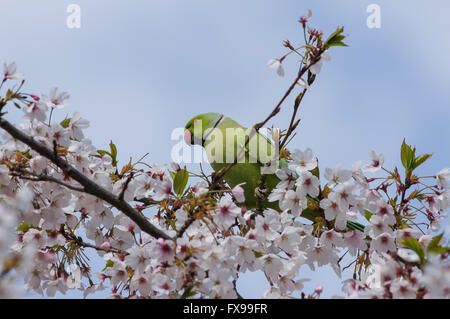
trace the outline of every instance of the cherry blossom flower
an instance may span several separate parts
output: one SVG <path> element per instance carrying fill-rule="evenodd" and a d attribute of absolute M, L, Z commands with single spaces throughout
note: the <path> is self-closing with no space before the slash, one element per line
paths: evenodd
<path fill-rule="evenodd" d="M 68 146 L 70 143 L 70 136 L 68 130 L 60 125 L 59 123 L 55 123 L 51 125 L 50 130 L 51 140 L 53 140 L 59 145 L 64 146 Z"/>
<path fill-rule="evenodd" d="M 347 182 L 344 183 L 339 185 L 335 190 L 336 198 L 338 201 L 339 206 L 343 209 L 347 209 L 350 205 L 354 205 L 356 202 L 356 197 L 354 193 L 355 187 L 355 185 Z"/>
<path fill-rule="evenodd" d="M 245 183 L 241 183 L 232 188 L 231 193 L 232 191 L 233 196 L 239 204 L 245 201 L 244 193 L 244 189 L 240 186 L 246 183 L 244 182 Z"/>
<path fill-rule="evenodd" d="M 175 225 L 177 229 L 180 229 L 185 223 L 188 219 L 188 215 L 186 211 L 182 208 L 181 208 L 177 210 L 176 209 L 175 215 L 176 213 L 176 221 Z"/>
<path fill-rule="evenodd" d="M 293 216 L 297 217 L 300 216 L 301 212 L 307 207 L 307 201 L 304 193 L 302 192 L 295 191 L 291 190 L 288 190 L 282 200 L 280 200 L 280 208 L 283 210 L 290 210 Z"/>
<path fill-rule="evenodd" d="M 230 236 L 227 242 L 228 243 L 227 248 L 230 253 L 229 255 L 234 255 L 235 259 L 237 263 L 244 267 L 243 272 L 246 268 L 251 267 L 256 260 L 254 251 L 258 250 L 259 246 L 256 240 L 246 239 L 242 237 L 238 236 Z"/>
<path fill-rule="evenodd" d="M 310 19 L 312 15 L 312 11 L 309 9 L 308 9 L 306 14 L 304 16 L 300 17 L 299 21 L 303 26 L 304 28 L 306 24 Z"/>
<path fill-rule="evenodd" d="M 324 208 L 325 219 L 329 221 L 333 220 L 341 216 L 345 217 L 345 207 L 341 202 L 339 199 L 339 195 L 336 193 L 330 193 L 327 198 L 322 199 L 320 202 L 320 206 L 323 210 Z"/>
<path fill-rule="evenodd" d="M 351 173 L 353 178 L 359 186 L 365 189 L 368 187 L 368 183 L 366 178 L 362 171 L 361 166 L 362 161 L 355 161 L 351 166 Z"/>
<path fill-rule="evenodd" d="M 284 251 L 288 253 L 293 254 L 296 250 L 297 245 L 300 240 L 300 236 L 296 227 L 291 226 L 287 226 L 283 231 L 280 236 L 278 236 L 275 240 L 275 244 Z"/>
<path fill-rule="evenodd" d="M 81 117 L 81 113 L 75 112 L 71 118 L 68 127 L 71 131 L 71 137 L 77 140 L 81 141 L 84 137 L 83 130 L 89 127 L 89 121 Z"/>
<path fill-rule="evenodd" d="M 159 261 L 167 261 L 172 258 L 173 258 L 174 254 L 174 245 L 173 241 L 165 240 L 163 238 L 159 238 L 154 246 L 153 252 L 156 252 L 156 255 Z"/>
<path fill-rule="evenodd" d="M 61 109 L 67 106 L 67 100 L 69 99 L 70 95 L 66 92 L 62 92 L 56 87 L 54 87 L 50 90 L 49 95 L 42 95 L 42 97 L 41 101 L 46 104 L 48 108 Z"/>
<path fill-rule="evenodd" d="M 404 279 L 400 279 L 392 282 L 390 286 L 390 290 L 394 299 L 416 299 L 417 297 L 417 287 L 412 286 L 410 282 Z"/>
<path fill-rule="evenodd" d="M 208 191 L 208 186 L 206 182 L 202 181 L 200 181 L 195 185 L 191 187 L 191 191 L 193 192 L 195 197 L 199 197 L 207 193 Z"/>
<path fill-rule="evenodd" d="M 324 232 L 323 232 L 320 237 L 319 241 L 321 245 L 330 246 L 344 246 L 343 236 L 341 233 L 337 232 L 334 230 L 329 230 Z"/>
<path fill-rule="evenodd" d="M 436 174 L 436 179 L 438 187 L 441 189 L 448 189 L 450 185 L 449 183 L 450 179 L 450 170 L 449 168 L 445 168 L 441 170 Z"/>
<path fill-rule="evenodd" d="M 17 222 L 14 212 L 6 207 L 0 203 L 0 259 L 7 250 L 8 250 L 13 241 L 14 237 L 14 227 Z"/>
<path fill-rule="evenodd" d="M 387 203 L 383 200 L 380 199 L 378 200 L 370 203 L 370 207 L 372 212 L 377 215 L 381 217 L 386 216 L 385 220 L 389 225 L 393 225 L 395 223 L 395 219 L 394 212 L 392 206 Z"/>
<path fill-rule="evenodd" d="M 372 238 L 374 238 L 381 234 L 385 233 L 389 233 L 392 235 L 393 231 L 392 230 L 389 226 L 389 216 L 386 215 L 382 216 L 376 215 L 372 215 L 370 218 L 370 224 L 365 227 L 364 232 L 364 233 Z"/>
<path fill-rule="evenodd" d="M 337 263 L 339 257 L 336 253 L 336 249 L 330 246 L 317 243 L 317 244 L 309 248 L 307 252 L 308 259 L 307 263 L 314 271 L 314 263 L 316 263 L 318 267 L 325 266 L 323 265 Z"/>
<path fill-rule="evenodd" d="M 25 119 L 30 120 L 36 119 L 37 120 L 43 122 L 45 121 L 47 117 L 46 113 L 48 109 L 48 107 L 46 103 L 39 101 L 37 102 L 32 102 L 22 108 L 23 112 L 25 113 L 24 116 Z"/>
<path fill-rule="evenodd" d="M 225 197 L 222 197 L 219 202 L 219 205 L 215 215 L 214 218 L 215 223 L 225 229 L 228 229 L 235 221 L 236 217 L 240 215 L 241 211 L 242 210 L 238 207 L 231 201 Z"/>
<path fill-rule="evenodd" d="M 271 209 L 264 210 L 264 216 L 258 215 L 255 219 L 255 223 L 256 237 L 258 241 L 270 240 L 275 240 L 279 235 L 278 231 L 279 231 L 281 226 L 279 221 L 279 217 L 277 212 Z"/>
<path fill-rule="evenodd" d="M 15 80 L 23 78 L 23 73 L 16 72 L 17 66 L 15 62 L 12 62 L 8 64 L 6 62 L 2 65 L 4 66 L 4 71 L 3 73 L 4 77 L 3 81 L 8 80 L 8 79 Z"/>
<path fill-rule="evenodd" d="M 125 283 L 128 279 L 128 274 L 126 269 L 126 265 L 125 263 L 118 260 L 116 260 L 113 266 L 106 269 L 105 273 L 109 276 L 110 276 L 110 280 L 112 285 L 115 286 L 122 282 L 123 283 Z"/>
<path fill-rule="evenodd" d="M 270 59 L 267 64 L 269 68 L 274 69 L 276 69 L 278 75 L 280 76 L 284 76 L 285 72 L 284 73 L 284 68 L 283 68 L 281 60 L 277 59 Z"/>
<path fill-rule="evenodd" d="M 131 292 L 134 292 L 139 291 L 142 295 L 146 296 L 150 295 L 152 286 L 151 278 L 149 274 L 140 272 L 136 272 L 133 276 L 130 283 L 130 288 Z"/>
<path fill-rule="evenodd" d="M 301 87 L 305 89 L 310 89 L 310 87 L 308 83 L 302 78 L 299 78 L 299 81 L 298 79 L 297 84 Z"/>
<path fill-rule="evenodd" d="M 23 242 L 27 244 L 31 244 L 35 246 L 37 248 L 42 249 L 46 247 L 47 245 L 47 240 L 48 236 L 46 231 L 40 231 L 36 229 L 30 229 L 24 234 L 23 238 Z"/>
<path fill-rule="evenodd" d="M 34 157 L 29 161 L 30 170 L 31 169 L 34 173 L 38 174 L 41 174 L 46 167 L 48 166 L 48 161 L 45 157 L 38 155 Z"/>
<path fill-rule="evenodd" d="M 308 148 L 303 152 L 297 149 L 293 151 L 291 155 L 293 160 L 288 166 L 291 170 L 295 171 L 298 173 L 300 173 L 304 171 L 308 171 L 314 169 L 317 165 L 317 159 L 316 161 L 313 157 L 312 149 Z"/>
<path fill-rule="evenodd" d="M 331 58 L 328 52 L 326 51 L 324 51 L 321 55 L 320 59 L 316 62 L 314 64 L 310 64 L 313 63 L 312 56 L 310 59 L 307 64 L 308 65 L 310 65 L 308 69 L 312 72 L 311 73 L 316 75 L 320 73 L 323 63 L 323 61 L 329 61 Z"/>
<path fill-rule="evenodd" d="M 301 172 L 299 177 L 296 182 L 297 190 L 299 192 L 304 193 L 302 194 L 307 194 L 313 197 L 317 197 L 319 194 L 319 182 L 318 178 L 308 171 L 304 171 L 302 172 Z"/>
<path fill-rule="evenodd" d="M 81 282 L 81 271 L 79 266 L 75 264 L 71 264 L 69 265 L 70 275 L 66 280 L 66 284 L 68 289 L 83 289 L 83 286 Z"/>
<path fill-rule="evenodd" d="M 378 252 L 381 252 L 396 251 L 395 239 L 394 239 L 393 235 L 392 235 L 388 233 L 383 233 L 372 239 L 370 248 Z"/>
<path fill-rule="evenodd" d="M 161 201 L 167 198 L 172 192 L 172 183 L 169 181 L 165 180 L 160 183 L 156 183 L 154 187 L 154 195 L 151 197 L 156 201 Z"/>
<path fill-rule="evenodd" d="M 325 169 L 324 177 L 329 181 L 328 186 L 332 188 L 336 186 L 338 184 L 346 182 L 350 179 L 352 175 L 351 171 L 344 169 L 342 169 L 342 164 L 337 164 L 333 169 L 329 168 Z"/>
<path fill-rule="evenodd" d="M 278 275 L 283 267 L 283 263 L 281 262 L 280 257 L 274 254 L 267 254 L 260 258 L 260 260 L 262 263 L 262 267 L 265 274 L 271 281 L 274 281 L 278 279 Z"/>
<path fill-rule="evenodd" d="M 367 244 L 364 240 L 364 235 L 362 232 L 354 230 L 350 230 L 350 231 L 344 233 L 344 243 L 347 248 L 349 248 L 349 253 L 354 256 L 359 248 L 359 250 L 364 250 L 367 248 Z"/>
<path fill-rule="evenodd" d="M 134 245 L 135 241 L 135 239 L 132 233 L 131 232 L 122 230 L 115 227 L 113 233 L 113 237 L 111 241 L 111 245 L 116 248 L 123 250 L 126 250 L 130 248 Z M 103 243 L 103 238 L 102 241 Z"/>
<path fill-rule="evenodd" d="M 126 252 L 130 253 L 125 257 L 125 263 L 136 271 L 143 273 L 146 269 L 151 263 L 151 249 L 147 246 L 141 247 L 137 246 L 133 246 Z"/>
<path fill-rule="evenodd" d="M 283 168 L 276 170 L 276 175 L 280 180 L 281 181 L 277 184 L 276 188 L 283 189 L 292 189 L 295 185 L 297 178 L 295 172 L 291 170 L 287 167 L 281 167 Z"/>
<path fill-rule="evenodd" d="M 450 268 L 448 264 L 444 264 L 438 259 L 441 258 L 437 255 L 432 257 L 429 262 L 425 265 L 424 270 L 423 276 L 419 277 L 419 283 L 427 287 L 428 288 L 424 297 L 425 299 L 448 298 L 450 297 Z"/>
<path fill-rule="evenodd" d="M 384 162 L 384 155 L 382 154 L 376 154 L 374 150 L 370 150 L 369 153 L 369 155 L 372 161 L 372 163 L 364 166 L 363 169 L 364 170 L 372 173 L 378 171 L 382 166 Z"/>
<path fill-rule="evenodd" d="M 273 189 L 271 193 L 269 194 L 268 199 L 269 202 L 280 201 L 280 203 L 284 200 L 287 192 L 285 189 L 276 187 L 278 188 Z"/>
<path fill-rule="evenodd" d="M 10 177 L 9 173 L 9 169 L 6 165 L 2 164 L 0 166 L 0 185 L 8 185 L 11 178 Z"/>
<path fill-rule="evenodd" d="M 406 238 L 412 238 L 419 239 L 422 235 L 421 231 L 417 229 L 410 228 L 407 228 L 403 229 L 399 229 L 395 231 L 397 241 L 400 241 Z"/>

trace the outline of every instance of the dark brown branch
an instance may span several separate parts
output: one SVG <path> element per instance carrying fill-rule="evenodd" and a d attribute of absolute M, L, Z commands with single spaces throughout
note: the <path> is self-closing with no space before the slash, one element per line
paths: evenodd
<path fill-rule="evenodd" d="M 128 203 L 120 199 L 115 195 L 94 182 L 65 161 L 52 150 L 41 144 L 14 126 L 10 122 L 0 117 L 0 127 L 6 131 L 14 138 L 22 142 L 41 155 L 52 161 L 57 166 L 67 175 L 75 180 L 83 186 L 83 191 L 99 198 L 110 204 L 121 211 L 138 225 L 141 230 L 156 238 L 172 239 L 172 238 L 152 224 L 142 215 L 128 204 Z"/>
<path fill-rule="evenodd" d="M 121 192 L 119 196 L 119 200 L 124 201 L 124 196 L 129 184 L 132 179 L 134 175 L 134 174 L 135 173 L 131 172 L 125 183 Z"/>
<path fill-rule="evenodd" d="M 195 221 L 195 218 L 191 217 L 189 217 L 177 233 L 177 238 L 178 238 L 182 237 L 185 232 L 190 225 Z"/>
<path fill-rule="evenodd" d="M 174 199 L 170 198 L 165 199 L 161 201 L 156 201 L 150 198 L 144 197 L 140 198 L 134 198 L 134 201 L 140 202 L 148 206 L 155 205 L 159 205 L 164 202 L 169 203 L 167 204 L 172 204 L 174 203 Z"/>

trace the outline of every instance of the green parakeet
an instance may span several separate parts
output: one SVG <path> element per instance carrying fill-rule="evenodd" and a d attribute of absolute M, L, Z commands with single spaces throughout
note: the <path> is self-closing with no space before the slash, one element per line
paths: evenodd
<path fill-rule="evenodd" d="M 215 172 L 217 172 L 229 166 L 234 160 L 237 154 L 242 154 L 237 163 L 223 178 L 227 183 L 232 188 L 241 183 L 246 183 L 240 186 L 244 189 L 245 202 L 244 205 L 249 209 L 255 208 L 256 204 L 255 189 L 258 187 L 261 175 L 261 168 L 275 156 L 275 147 L 271 141 L 259 133 L 254 134 L 249 141 L 243 153 L 242 150 L 248 136 L 250 136 L 250 129 L 245 128 L 230 118 L 218 113 L 205 113 L 192 118 L 186 125 L 184 138 L 186 143 L 190 145 L 196 144 L 204 147 L 210 163 Z M 269 170 L 270 174 L 266 175 L 265 187 L 269 190 L 275 188 L 280 179 L 274 174 L 276 170 Z M 263 202 L 263 207 L 276 207 L 275 203 L 270 203 L 266 201 Z"/>
<path fill-rule="evenodd" d="M 245 128 L 227 116 L 217 113 L 206 113 L 195 116 L 185 125 L 184 140 L 189 145 L 200 145 L 205 148 L 208 160 L 215 172 L 228 167 L 234 160 L 237 154 L 242 155 L 236 164 L 222 177 L 231 188 L 239 184 L 246 183 L 240 186 L 244 189 L 245 200 L 244 205 L 248 210 L 256 207 L 257 200 L 254 189 L 258 188 L 261 176 L 261 170 L 268 162 L 273 164 L 263 172 L 266 176 L 265 187 L 270 193 L 281 180 L 275 174 L 276 169 L 287 164 L 285 160 L 273 162 L 278 156 L 276 147 L 268 138 L 259 133 L 250 134 L 250 129 Z M 313 221 L 318 217 L 324 217 L 320 211 L 313 211 L 308 208 L 302 212 L 301 216 Z M 269 202 L 265 199 L 262 203 L 263 208 L 271 208 L 278 209 L 278 202 Z M 347 225 L 352 229 L 362 229 L 362 225 L 348 221 Z M 251 136 L 247 145 L 242 152 L 247 136 Z"/>

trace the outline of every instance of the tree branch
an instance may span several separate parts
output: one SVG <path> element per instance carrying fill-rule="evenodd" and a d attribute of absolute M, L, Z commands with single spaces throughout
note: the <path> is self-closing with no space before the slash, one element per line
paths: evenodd
<path fill-rule="evenodd" d="M 121 211 L 138 225 L 141 230 L 156 238 L 172 239 L 170 236 L 152 224 L 141 214 L 133 208 L 126 202 L 120 199 L 115 195 L 94 182 L 65 161 L 52 150 L 41 144 L 28 135 L 18 129 L 5 119 L 0 118 L 0 127 L 6 131 L 14 138 L 22 142 L 41 155 L 52 161 L 57 166 L 73 179 L 83 186 L 83 191 L 99 198 L 110 204 Z"/>
<path fill-rule="evenodd" d="M 66 240 L 73 241 L 78 245 L 81 247 L 87 248 L 91 248 L 95 249 L 99 251 L 112 252 L 124 255 L 128 255 L 129 253 L 123 250 L 117 248 L 111 247 L 108 249 L 102 248 L 89 243 L 84 242 L 81 237 L 78 237 L 74 235 L 70 235 L 65 232 L 64 227 L 62 224 L 60 231 L 60 232 Z"/>

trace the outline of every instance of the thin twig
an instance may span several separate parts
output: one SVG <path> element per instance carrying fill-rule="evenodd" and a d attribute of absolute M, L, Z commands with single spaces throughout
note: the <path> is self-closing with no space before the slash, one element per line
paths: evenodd
<path fill-rule="evenodd" d="M 62 224 L 61 227 L 60 232 L 66 240 L 73 241 L 78 245 L 81 247 L 90 248 L 97 249 L 95 250 L 101 251 L 119 253 L 119 254 L 128 255 L 129 253 L 123 250 L 117 248 L 111 247 L 108 249 L 97 246 L 83 241 L 82 238 L 74 235 L 70 235 L 65 232 L 64 227 Z"/>
<path fill-rule="evenodd" d="M 36 182 L 43 181 L 52 182 L 63 186 L 69 189 L 80 192 L 84 192 L 84 188 L 80 187 L 77 187 L 57 179 L 51 176 L 44 174 L 38 174 L 25 170 L 18 170 L 21 174 L 14 172 L 11 173 L 11 175 L 19 178 Z M 22 174 L 26 174 L 26 175 L 22 175 Z M 25 176 L 27 175 L 31 175 L 29 176 Z"/>

